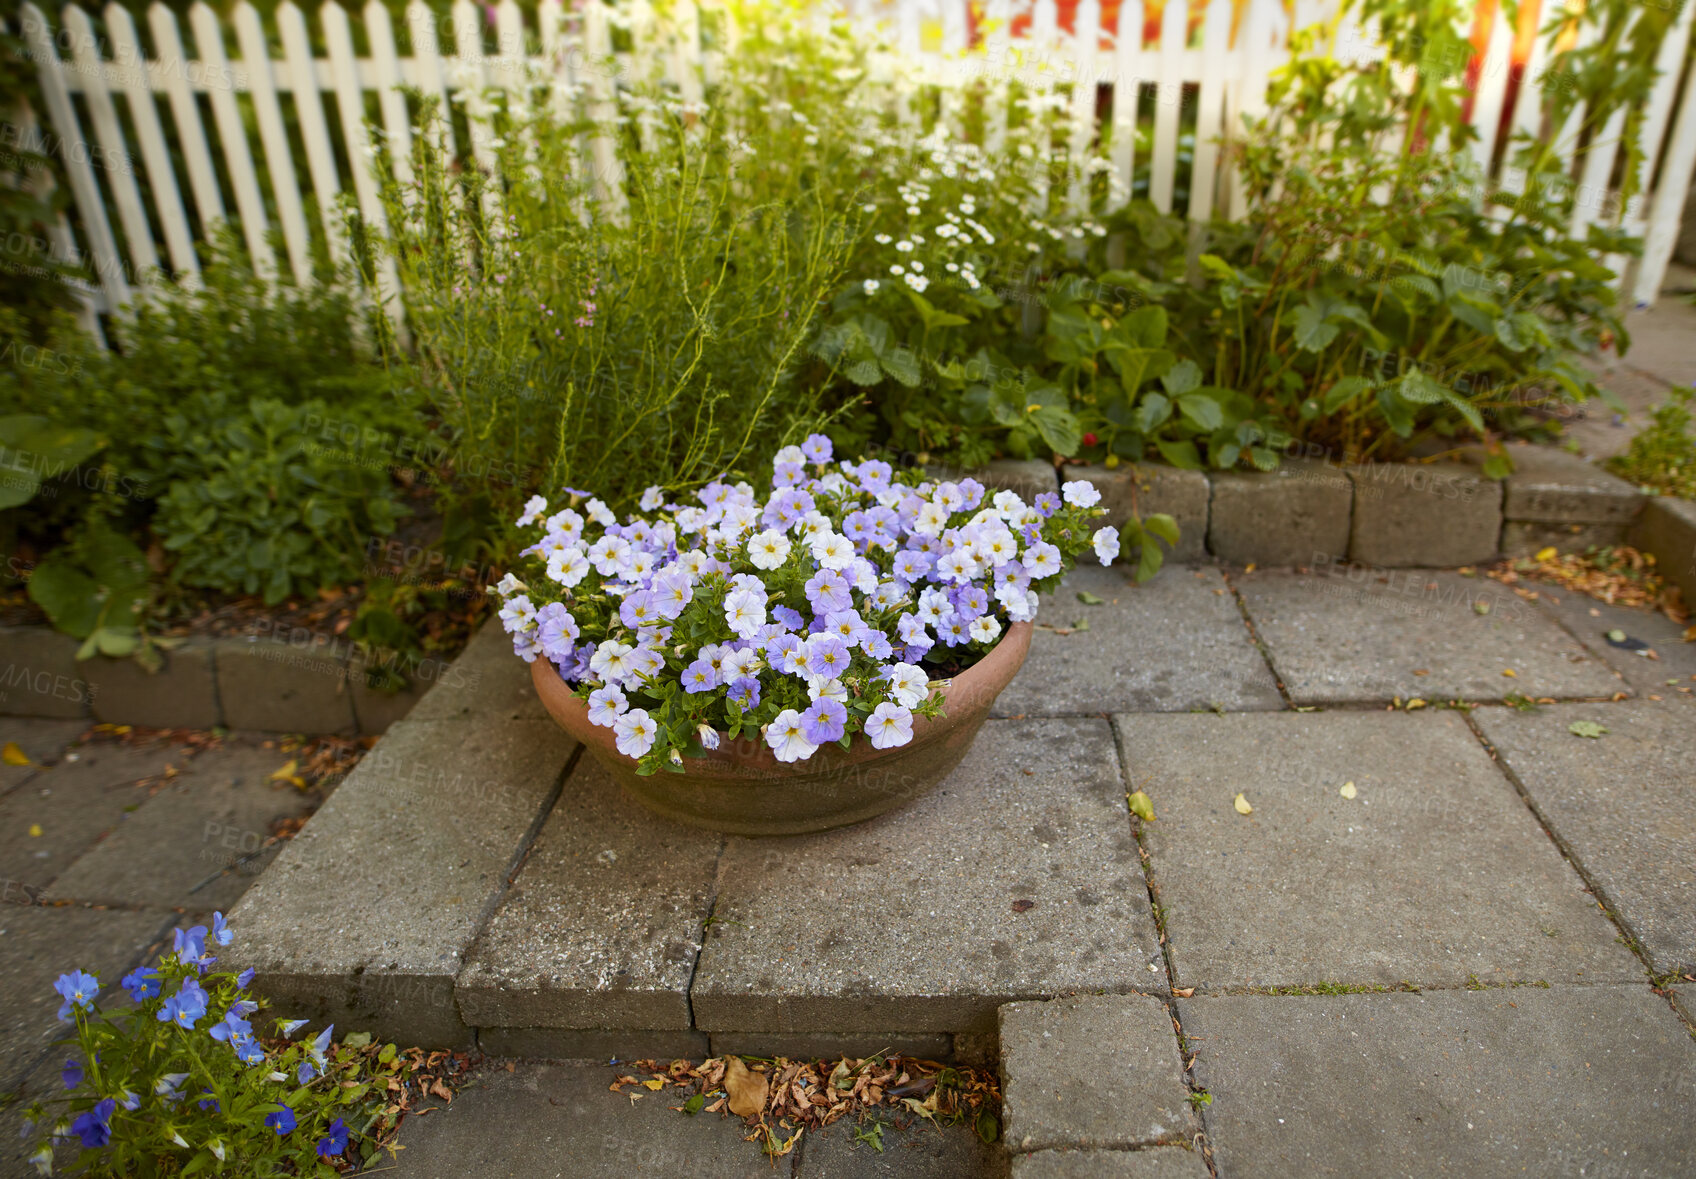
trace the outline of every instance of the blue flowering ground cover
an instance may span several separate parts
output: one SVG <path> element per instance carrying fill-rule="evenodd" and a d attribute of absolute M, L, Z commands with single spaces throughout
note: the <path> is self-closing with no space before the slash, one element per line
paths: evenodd
<path fill-rule="evenodd" d="M 53 985 L 61 999 L 57 1018 L 69 1026 L 58 1094 L 35 1101 L 27 1110 L 24 1133 L 38 1138 L 31 1162 L 46 1175 L 75 1147 L 74 1169 L 95 1175 L 334 1175 L 376 1157 L 395 1126 L 386 1099 L 400 1061 L 393 1044 L 371 1054 L 369 1036 L 335 1041 L 333 1024 L 305 1037 L 306 1019 L 261 1020 L 269 1037 L 254 1028 L 263 1005 L 250 994 L 254 971 L 216 972 L 216 951 L 233 943 L 235 935 L 220 912 L 210 924 L 176 929 L 171 950 L 154 965 L 132 969 L 113 990 L 92 974 L 74 968 Z"/>

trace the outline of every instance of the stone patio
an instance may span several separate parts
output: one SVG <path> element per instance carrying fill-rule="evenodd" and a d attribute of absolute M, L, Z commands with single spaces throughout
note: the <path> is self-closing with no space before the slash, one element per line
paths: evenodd
<path fill-rule="evenodd" d="M 636 806 L 540 712 L 523 666 L 486 630 L 461 659 L 467 674 L 436 689 L 390 731 L 238 901 L 250 877 L 188 870 L 207 842 L 287 816 L 300 800 L 265 781 L 281 756 L 236 739 L 159 785 L 176 752 L 75 742 L 76 722 L 0 720 L 37 764 L 5 771 L 0 842 L 8 884 L 0 957 L 8 999 L 0 1043 L 11 1092 L 50 1084 L 51 978 L 74 963 L 109 977 L 154 951 L 172 925 L 234 902 L 235 955 L 282 1008 L 395 1039 L 526 1059 L 487 1072 L 449 1108 L 406 1126 L 401 1176 L 775 1173 L 736 1123 L 607 1094 L 608 1060 L 718 1053 L 860 1055 L 883 1049 L 999 1065 L 1005 1085 L 1006 1143 L 986 1148 L 969 1129 L 890 1128 L 880 1154 L 842 1125 L 808 1140 L 775 1167 L 776 1174 L 1172 1177 L 1415 1173 L 1663 1176 L 1688 1173 L 1696 1083 L 1696 999 L 1695 651 L 1663 617 L 1555 593 L 1530 603 L 1485 578 L 1421 569 L 1248 572 L 1175 566 L 1141 588 L 1102 569 L 1078 571 L 1050 607 L 1025 667 L 952 777 L 903 811 L 835 832 L 773 840 L 726 837 L 677 826 Z M 1157 820 L 1132 817 L 1125 794 L 1150 794 Z M 1649 644 L 1656 660 L 1607 641 L 1614 629 Z M 1603 725 L 1597 739 L 1572 734 L 1575 719 Z"/>

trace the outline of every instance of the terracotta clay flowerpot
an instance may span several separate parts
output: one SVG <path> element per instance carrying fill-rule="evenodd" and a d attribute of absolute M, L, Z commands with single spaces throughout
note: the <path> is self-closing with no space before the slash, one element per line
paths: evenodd
<path fill-rule="evenodd" d="M 1029 622 L 1012 624 L 998 644 L 982 660 L 947 683 L 943 716 L 933 719 L 914 716 L 912 741 L 901 747 L 877 750 L 863 734 L 855 734 L 848 749 L 829 744 L 801 763 L 780 763 L 757 734 L 746 734 L 700 756 L 685 758 L 684 771 L 638 775 L 635 761 L 616 751 L 614 730 L 589 722 L 586 702 L 575 697 L 546 658 L 532 663 L 533 682 L 547 711 L 600 762 L 630 795 L 656 813 L 692 826 L 742 835 L 784 835 L 818 831 L 862 821 L 916 798 L 945 777 L 960 762 L 992 704 L 1022 666 L 1029 648 L 1033 626 Z"/>

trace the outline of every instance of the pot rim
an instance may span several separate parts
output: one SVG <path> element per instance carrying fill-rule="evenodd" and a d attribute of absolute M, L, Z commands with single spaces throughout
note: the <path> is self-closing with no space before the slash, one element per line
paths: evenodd
<path fill-rule="evenodd" d="M 684 756 L 684 775 L 695 772 L 716 776 L 749 774 L 768 780 L 775 775 L 804 776 L 851 762 L 898 755 L 936 741 L 973 712 L 983 713 L 1022 666 L 1034 631 L 1032 622 L 1012 622 L 995 646 L 970 668 L 942 681 L 944 715 L 934 718 L 913 716 L 913 738 L 904 745 L 883 749 L 873 748 L 863 732 L 856 734 L 846 749 L 834 743 L 819 747 L 813 756 L 803 761 L 780 762 L 757 732 L 751 740 L 747 731 L 733 742 L 720 730 L 720 748 Z M 562 679 L 550 659 L 538 658 L 531 664 L 533 685 L 550 715 L 575 738 L 601 755 L 626 762 L 633 771 L 636 762 L 617 750 L 615 730 L 590 723 L 587 706 Z"/>

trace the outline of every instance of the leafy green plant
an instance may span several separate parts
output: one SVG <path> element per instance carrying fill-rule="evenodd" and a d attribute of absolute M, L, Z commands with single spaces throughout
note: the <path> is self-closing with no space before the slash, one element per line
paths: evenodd
<path fill-rule="evenodd" d="M 228 594 L 261 593 L 270 601 L 355 579 L 366 544 L 392 528 L 401 506 L 389 469 L 432 467 L 443 451 L 420 415 L 408 368 L 387 369 L 358 343 L 360 316 L 347 296 L 331 288 L 270 288 L 242 263 L 227 237 L 215 247 L 196 289 L 163 287 L 112 324 L 113 351 L 98 348 L 67 316 L 54 321 L 44 343 L 32 344 L 29 325 L 14 309 L 0 309 L 6 364 L 0 373 L 0 542 L 33 571 L 29 593 L 59 628 L 86 640 L 82 653 L 157 655 L 146 635 L 147 616 L 168 610 L 188 587 Z"/>
<path fill-rule="evenodd" d="M 390 533 L 403 510 L 382 465 L 375 467 L 319 443 L 312 425 L 331 412 L 322 402 L 291 406 L 269 399 L 255 399 L 245 415 L 228 417 L 207 428 L 199 414 L 177 412 L 166 417 L 162 442 L 168 490 L 160 500 L 153 525 L 166 551 L 176 554 L 169 577 L 180 585 L 262 595 L 268 604 L 356 577 L 365 539 Z"/>
<path fill-rule="evenodd" d="M 1633 438 L 1626 453 L 1612 457 L 1606 464 L 1615 474 L 1660 494 L 1696 500 L 1696 440 L 1691 431 L 1692 414 L 1689 407 L 1696 394 L 1696 387 L 1671 389 L 1668 399 L 1655 409 L 1652 423 Z"/>

